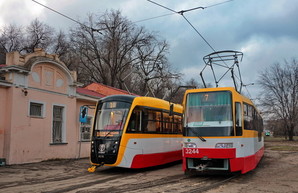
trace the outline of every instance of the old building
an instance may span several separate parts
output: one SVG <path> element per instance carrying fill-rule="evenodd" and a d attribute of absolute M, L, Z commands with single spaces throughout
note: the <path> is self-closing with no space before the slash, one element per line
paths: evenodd
<path fill-rule="evenodd" d="M 94 108 L 88 108 L 88 118 L 86 123 L 80 123 L 79 118 L 80 110 L 82 106 L 95 107 L 97 100 L 111 94 L 127 94 L 127 92 L 100 84 L 95 83 L 81 89 L 76 77 L 76 72 L 71 71 L 59 60 L 57 55 L 51 55 L 46 53 L 41 49 L 36 49 L 34 53 L 23 56 L 17 52 L 7 53 L 5 64 L 0 64 L 0 159 L 5 161 L 8 164 L 15 164 L 35 162 L 52 159 L 63 159 L 85 157 L 89 157 L 90 137 L 90 130 L 94 112 Z"/>

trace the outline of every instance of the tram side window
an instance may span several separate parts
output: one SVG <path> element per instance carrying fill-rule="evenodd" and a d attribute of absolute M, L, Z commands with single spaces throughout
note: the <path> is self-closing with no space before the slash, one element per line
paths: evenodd
<path fill-rule="evenodd" d="M 236 120 L 235 119 L 236 123 L 235 122 L 236 129 L 236 136 L 242 136 L 242 112 L 241 103 L 237 102 L 236 101 L 236 106 L 235 110 Z"/>
<path fill-rule="evenodd" d="M 137 109 L 134 109 L 131 115 L 128 126 L 127 131 L 128 132 L 141 132 L 141 125 L 140 127 L 141 119 L 141 110 Z"/>
<path fill-rule="evenodd" d="M 144 109 L 142 112 L 142 120 L 143 120 L 142 124 L 142 128 L 144 132 L 154 133 L 162 131 L 161 130 L 161 112 L 150 110 Z"/>
<path fill-rule="evenodd" d="M 182 116 L 176 115 L 174 115 L 173 118 L 173 133 L 182 133 Z"/>
<path fill-rule="evenodd" d="M 258 131 L 259 135 L 260 136 L 263 131 L 263 122 L 261 117 L 257 111 L 253 106 L 246 104 L 244 104 L 244 129 L 249 130 L 253 130 Z"/>
<path fill-rule="evenodd" d="M 162 132 L 162 113 L 159 111 L 153 111 L 154 116 L 155 114 L 155 119 L 152 121 L 155 121 L 156 131 L 157 132 Z"/>
<path fill-rule="evenodd" d="M 171 133 L 173 132 L 172 127 L 172 117 L 168 115 L 170 114 L 168 113 L 163 113 L 163 133 Z"/>
<path fill-rule="evenodd" d="M 252 115 L 252 111 L 251 113 L 252 109 L 251 106 L 247 104 L 244 104 L 244 129 L 248 130 L 252 130 L 253 129 L 252 126 L 252 119 L 253 121 Z"/>
<path fill-rule="evenodd" d="M 163 112 L 160 110 L 155 110 L 147 109 L 142 107 L 138 107 L 133 110 L 133 111 L 130 117 L 130 118 L 127 129 L 127 133 L 170 133 L 168 134 L 175 133 L 182 133 L 182 115 L 173 114 L 175 115 L 170 116 L 168 112 Z"/>

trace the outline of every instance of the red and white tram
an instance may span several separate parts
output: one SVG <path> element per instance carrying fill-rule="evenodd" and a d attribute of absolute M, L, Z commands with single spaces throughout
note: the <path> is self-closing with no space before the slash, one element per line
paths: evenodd
<path fill-rule="evenodd" d="M 197 172 L 219 171 L 234 172 L 240 171 L 242 174 L 254 169 L 258 164 L 264 153 L 263 122 L 261 117 L 252 102 L 252 101 L 238 93 L 234 88 L 227 87 L 225 88 L 208 88 L 187 90 L 184 97 L 183 104 L 184 109 L 183 136 L 183 169 L 186 174 Z"/>

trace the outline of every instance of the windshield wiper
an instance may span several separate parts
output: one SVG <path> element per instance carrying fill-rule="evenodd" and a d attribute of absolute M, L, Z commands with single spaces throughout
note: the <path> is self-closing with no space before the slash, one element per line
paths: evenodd
<path fill-rule="evenodd" d="M 206 139 L 201 136 L 200 135 L 196 130 L 192 129 L 192 132 L 196 134 L 199 139 L 203 142 L 206 142 Z M 187 126 L 186 127 L 185 129 L 189 129 L 188 130 L 192 128 Z"/>
<path fill-rule="evenodd" d="M 206 139 L 201 136 L 198 136 L 198 137 L 201 141 L 206 142 Z"/>

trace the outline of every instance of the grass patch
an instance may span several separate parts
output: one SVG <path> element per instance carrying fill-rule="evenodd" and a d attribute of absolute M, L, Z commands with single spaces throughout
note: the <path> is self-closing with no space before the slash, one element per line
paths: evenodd
<path fill-rule="evenodd" d="M 293 151 L 298 152 L 298 147 L 296 146 L 281 145 L 277 146 L 274 146 L 268 147 L 268 149 L 278 151 Z"/>
<path fill-rule="evenodd" d="M 277 137 L 265 136 L 264 139 L 265 142 L 286 142 L 290 140 L 286 140 L 285 137 Z M 294 136 L 294 141 L 297 141 L 298 139 L 298 137 L 296 136 Z"/>

